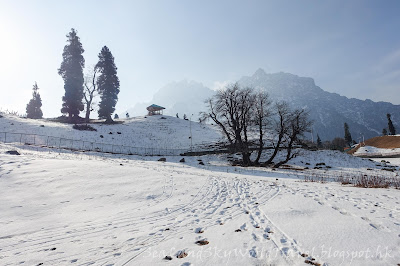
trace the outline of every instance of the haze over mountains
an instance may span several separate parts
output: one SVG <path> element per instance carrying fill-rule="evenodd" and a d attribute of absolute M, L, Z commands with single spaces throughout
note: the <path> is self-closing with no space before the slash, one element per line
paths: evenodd
<path fill-rule="evenodd" d="M 160 89 L 153 97 L 151 102 L 137 104 L 132 108 L 128 110 L 128 111 L 131 116 L 142 115 L 146 115 L 146 107 L 153 103 L 165 107 L 164 114 L 174 116 L 178 113 L 181 119 L 185 113 L 189 117 L 193 114 L 193 119 L 197 120 L 199 116 L 199 112 L 207 110 L 204 101 L 216 92 L 206 87 L 201 83 L 193 81 L 183 80 L 184 81 L 170 83 Z"/>
<path fill-rule="evenodd" d="M 390 112 L 395 127 L 400 130 L 399 116 L 400 114 L 400 105 L 396 105 L 386 102 L 376 102 L 369 100 L 361 100 L 347 97 L 325 91 L 316 85 L 312 78 L 304 77 L 282 72 L 271 74 L 267 74 L 263 69 L 259 69 L 251 76 L 244 76 L 238 82 L 242 85 L 264 90 L 268 92 L 274 101 L 286 100 L 294 107 L 301 107 L 309 110 L 311 117 L 314 121 L 313 132 L 314 138 L 319 135 L 323 141 L 332 139 L 336 137 L 343 137 L 344 133 L 343 125 L 346 121 L 349 125 L 353 139 L 358 140 L 364 135 L 365 138 L 381 135 L 382 129 L 387 127 L 387 121 L 386 114 Z M 180 82 L 174 82 L 167 85 L 160 89 L 149 103 L 138 104 L 133 108 L 127 111 L 132 115 L 144 115 L 149 104 L 154 103 L 166 107 L 165 114 L 174 116 L 177 112 L 181 118 L 185 113 L 188 117 L 193 113 L 193 119 L 197 119 L 199 112 L 206 109 L 204 100 L 213 95 L 214 91 L 197 82 L 184 80 Z M 311 134 L 307 137 L 311 138 Z"/>

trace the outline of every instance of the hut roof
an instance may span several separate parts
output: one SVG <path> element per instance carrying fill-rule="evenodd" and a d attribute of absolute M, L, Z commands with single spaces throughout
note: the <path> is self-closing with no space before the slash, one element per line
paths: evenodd
<path fill-rule="evenodd" d="M 147 107 L 147 110 L 152 111 L 156 111 L 165 109 L 164 107 L 154 104 L 151 105 Z"/>

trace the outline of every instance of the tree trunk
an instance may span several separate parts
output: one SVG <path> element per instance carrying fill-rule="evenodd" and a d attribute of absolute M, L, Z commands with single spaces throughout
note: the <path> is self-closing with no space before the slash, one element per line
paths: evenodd
<path fill-rule="evenodd" d="M 259 164 L 259 162 L 263 149 L 263 135 L 262 124 L 262 120 L 260 117 L 259 122 L 259 147 L 257 157 L 254 163 L 257 165 Z"/>
<path fill-rule="evenodd" d="M 87 102 L 86 107 L 86 112 L 85 119 L 86 123 L 88 123 L 90 118 L 90 113 L 91 109 L 90 111 L 91 102 Z"/>
<path fill-rule="evenodd" d="M 283 136 L 280 135 L 278 141 L 276 145 L 273 153 L 269 159 L 263 164 L 267 165 L 271 164 L 273 160 L 276 156 L 279 150 L 280 146 L 280 145 L 282 141 Z"/>
<path fill-rule="evenodd" d="M 109 115 L 106 119 L 105 123 L 110 124 L 112 124 L 114 122 L 111 117 L 111 115 Z"/>
<path fill-rule="evenodd" d="M 287 150 L 287 154 L 285 160 L 279 162 L 272 167 L 274 168 L 278 168 L 282 165 L 285 164 L 292 158 L 291 155 L 293 143 L 294 141 L 291 139 L 288 145 Z"/>
<path fill-rule="evenodd" d="M 250 153 L 246 151 L 244 151 L 243 153 L 242 151 L 243 162 L 243 166 L 250 166 L 251 164 Z"/>

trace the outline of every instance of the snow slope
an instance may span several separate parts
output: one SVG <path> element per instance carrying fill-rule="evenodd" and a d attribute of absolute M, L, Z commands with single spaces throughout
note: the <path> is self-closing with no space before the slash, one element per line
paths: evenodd
<path fill-rule="evenodd" d="M 81 131 L 71 128 L 74 125 L 51 122 L 44 120 L 36 120 L 19 118 L 14 116 L 6 115 L 0 119 L 0 141 L 4 141 L 4 132 L 35 134 L 91 142 L 122 145 L 127 146 L 166 149 L 190 149 L 191 143 L 190 138 L 190 126 L 191 128 L 193 146 L 208 143 L 213 143 L 219 140 L 220 134 L 216 127 L 211 125 L 201 124 L 169 116 L 158 116 L 136 117 L 125 120 L 120 120 L 125 123 L 112 125 L 96 124 L 91 124 L 98 131 Z M 14 141 L 19 142 L 21 136 L 9 134 L 7 142 Z M 46 142 L 46 137 L 39 137 L 34 141 L 38 141 Z"/>
<path fill-rule="evenodd" d="M 399 169 L 388 162 L 377 162 L 334 151 L 301 151 L 300 155 L 289 162 L 288 169 L 230 167 L 228 160 L 236 155 L 212 155 L 196 157 L 185 157 L 185 163 L 179 162 L 182 157 L 166 156 L 167 163 L 158 162 L 159 157 L 131 156 L 62 150 L 12 143 L 0 144 L 0 265 L 275 265 L 305 265 L 305 261 L 314 259 L 322 265 L 395 265 L 400 262 L 400 192 L 395 189 L 368 189 L 342 185 L 334 180 L 341 175 L 351 176 L 368 174 L 398 178 Z M 171 117 L 134 118 L 121 125 L 110 126 L 95 124 L 98 132 L 84 132 L 71 129 L 71 125 L 7 117 L 0 118 L 0 129 L 9 132 L 18 132 L 81 138 L 89 141 L 103 133 L 104 140 L 115 144 L 144 145 L 154 144 L 173 147 L 188 147 L 187 133 L 189 122 Z M 213 127 L 192 123 L 193 143 L 218 140 L 219 134 Z M 323 177 L 324 183 L 305 182 L 308 176 Z M 20 156 L 5 154 L 11 149 L 20 151 Z M 209 244 L 201 246 L 195 243 L 205 239 Z M 188 255 L 183 258 L 176 258 L 181 251 Z M 383 171 L 390 166 L 394 171 Z M 322 163 L 323 167 L 313 169 Z M 165 260 L 168 255 L 173 260 Z"/>
<path fill-rule="evenodd" d="M 400 260 L 400 195 L 397 189 L 365 189 L 343 186 L 338 183 L 307 183 L 292 171 L 233 167 L 227 166 L 224 156 L 187 157 L 184 164 L 178 162 L 181 157 L 167 157 L 167 163 L 157 162 L 155 157 L 136 157 L 83 155 L 41 152 L 19 149 L 22 155 L 16 156 L 3 154 L 10 146 L 1 146 L 0 163 L 0 202 L 0 265 L 67 265 L 261 265 L 305 265 L 304 260 L 313 258 L 322 265 L 396 265 Z M 302 158 L 311 164 L 324 161 L 339 169 L 341 158 L 335 159 L 335 154 L 314 154 L 306 152 Z M 359 170 L 376 164 L 374 162 L 348 156 L 354 162 L 359 161 Z M 207 240 L 210 244 L 203 246 L 195 245 L 197 240 Z M 184 258 L 176 258 L 177 253 L 183 250 L 189 255 Z M 294 164 L 306 163 L 298 157 Z M 202 160 L 206 165 L 199 165 L 197 160 Z M 171 261 L 164 260 L 165 256 L 171 256 Z"/>
<path fill-rule="evenodd" d="M 386 148 L 378 148 L 371 146 L 363 146 L 365 147 L 361 147 L 353 154 L 356 156 L 378 156 L 383 157 L 388 156 L 388 157 L 392 156 L 396 156 L 400 157 L 400 148 L 384 149 Z"/>

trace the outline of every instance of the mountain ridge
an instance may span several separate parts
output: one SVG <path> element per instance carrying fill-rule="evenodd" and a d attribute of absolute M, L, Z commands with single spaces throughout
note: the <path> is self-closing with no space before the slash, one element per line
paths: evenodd
<path fill-rule="evenodd" d="M 264 90 L 268 92 L 273 100 L 283 100 L 288 101 L 292 106 L 303 108 L 310 110 L 310 115 L 314 122 L 313 130 L 315 134 L 314 139 L 318 133 L 322 140 L 329 140 L 338 137 L 343 137 L 344 133 L 343 126 L 345 122 L 349 124 L 352 135 L 355 140 L 362 137 L 367 138 L 378 136 L 387 125 L 386 113 L 391 113 L 393 121 L 400 112 L 400 105 L 396 105 L 386 102 L 375 102 L 369 99 L 363 100 L 351 98 L 334 93 L 325 91 L 315 84 L 314 79 L 307 77 L 300 77 L 293 74 L 281 72 L 273 74 L 267 74 L 263 69 L 259 69 L 251 76 L 244 76 L 237 82 L 242 85 Z M 394 121 L 396 127 L 400 125 Z"/>
<path fill-rule="evenodd" d="M 314 79 L 310 77 L 302 77 L 294 74 L 282 72 L 268 74 L 260 67 L 252 76 L 244 76 L 238 80 L 239 84 L 268 92 L 274 101 L 287 101 L 294 107 L 305 108 L 309 110 L 311 119 L 314 121 L 312 138 L 316 139 L 318 134 L 323 141 L 345 136 L 343 126 L 345 122 L 349 124 L 351 134 L 355 140 L 370 138 L 381 135 L 382 129 L 387 127 L 386 113 L 391 113 L 394 126 L 400 130 L 400 125 L 397 121 L 400 116 L 400 106 L 387 102 L 380 101 L 376 102 L 369 99 L 363 100 L 355 98 L 349 98 L 336 93 L 326 91 L 316 85 Z M 172 115 L 178 113 L 181 118 L 185 114 L 195 120 L 199 117 L 199 112 L 206 110 L 205 100 L 216 92 L 196 81 L 184 80 L 179 82 L 172 82 L 161 88 L 154 96 L 151 102 L 138 104 L 127 111 L 132 115 L 142 115 L 146 112 L 145 107 L 153 103 L 166 107 L 165 114 Z M 306 137 L 311 138 L 311 133 Z"/>

